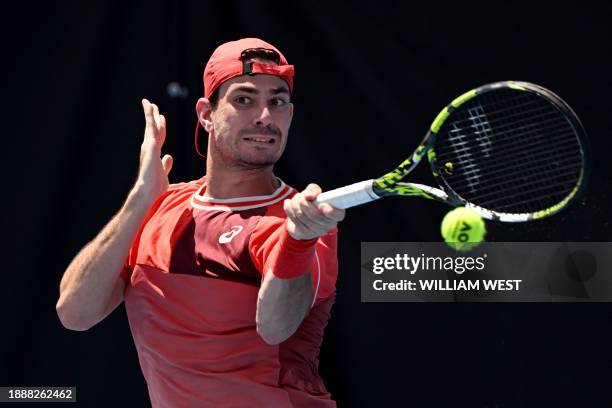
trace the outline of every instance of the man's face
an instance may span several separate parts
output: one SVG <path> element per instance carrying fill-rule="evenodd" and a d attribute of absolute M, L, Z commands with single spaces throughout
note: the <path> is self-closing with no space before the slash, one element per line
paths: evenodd
<path fill-rule="evenodd" d="M 220 160 L 227 166 L 252 169 L 271 166 L 279 160 L 285 148 L 294 107 L 290 102 L 290 96 L 287 84 L 281 78 L 271 75 L 259 74 L 250 76 L 246 75 L 230 79 L 220 86 L 218 104 L 210 113 L 210 119 L 213 127 L 210 133 L 211 155 L 215 155 L 214 160 Z"/>

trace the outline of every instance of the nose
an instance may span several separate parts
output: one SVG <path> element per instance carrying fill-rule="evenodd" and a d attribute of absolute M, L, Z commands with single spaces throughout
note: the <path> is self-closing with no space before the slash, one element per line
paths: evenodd
<path fill-rule="evenodd" d="M 271 124 L 272 122 L 272 118 L 270 110 L 268 106 L 264 106 L 259 110 L 258 114 L 255 119 L 255 124 L 258 126 L 267 126 Z"/>

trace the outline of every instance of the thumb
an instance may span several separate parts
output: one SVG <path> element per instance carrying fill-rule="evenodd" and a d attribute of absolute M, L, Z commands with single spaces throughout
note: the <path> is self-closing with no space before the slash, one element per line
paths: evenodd
<path fill-rule="evenodd" d="M 172 168 L 173 162 L 173 158 L 171 155 L 167 154 L 163 156 L 162 161 L 162 165 L 166 175 L 168 175 L 170 172 Z"/>

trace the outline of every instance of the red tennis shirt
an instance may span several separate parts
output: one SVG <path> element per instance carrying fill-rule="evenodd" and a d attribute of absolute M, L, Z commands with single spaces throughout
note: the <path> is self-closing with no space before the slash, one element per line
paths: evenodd
<path fill-rule="evenodd" d="M 284 342 L 274 346 L 266 344 L 257 333 L 255 319 L 258 292 L 268 256 L 278 244 L 285 229 L 286 216 L 283 210 L 283 200 L 296 194 L 296 190 L 283 183 L 272 195 L 229 199 L 213 199 L 204 196 L 206 185 L 203 179 L 173 185 L 152 206 L 132 246 L 122 277 L 126 281 L 125 304 L 130 326 L 153 408 L 250 407 L 336 407 L 318 373 L 318 355 L 334 298 L 337 273 L 337 233 L 336 228 L 317 240 L 311 270 L 315 299 L 312 307 L 295 334 Z"/>

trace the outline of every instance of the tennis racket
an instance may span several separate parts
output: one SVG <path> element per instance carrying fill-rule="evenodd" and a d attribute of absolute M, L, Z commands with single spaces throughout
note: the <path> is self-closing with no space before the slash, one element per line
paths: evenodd
<path fill-rule="evenodd" d="M 443 202 L 453 206 L 463 206 L 471 208 L 487 219 L 505 222 L 523 222 L 542 218 L 556 213 L 569 205 L 584 188 L 588 172 L 589 156 L 585 131 L 579 119 L 567 103 L 550 91 L 540 86 L 526 82 L 504 81 L 481 86 L 457 97 L 437 115 L 424 139 L 411 156 L 392 171 L 377 179 L 368 180 L 319 194 L 316 203 L 326 202 L 337 208 L 347 208 L 390 196 L 420 197 Z M 418 164 L 426 154 L 439 188 L 402 181 Z"/>

